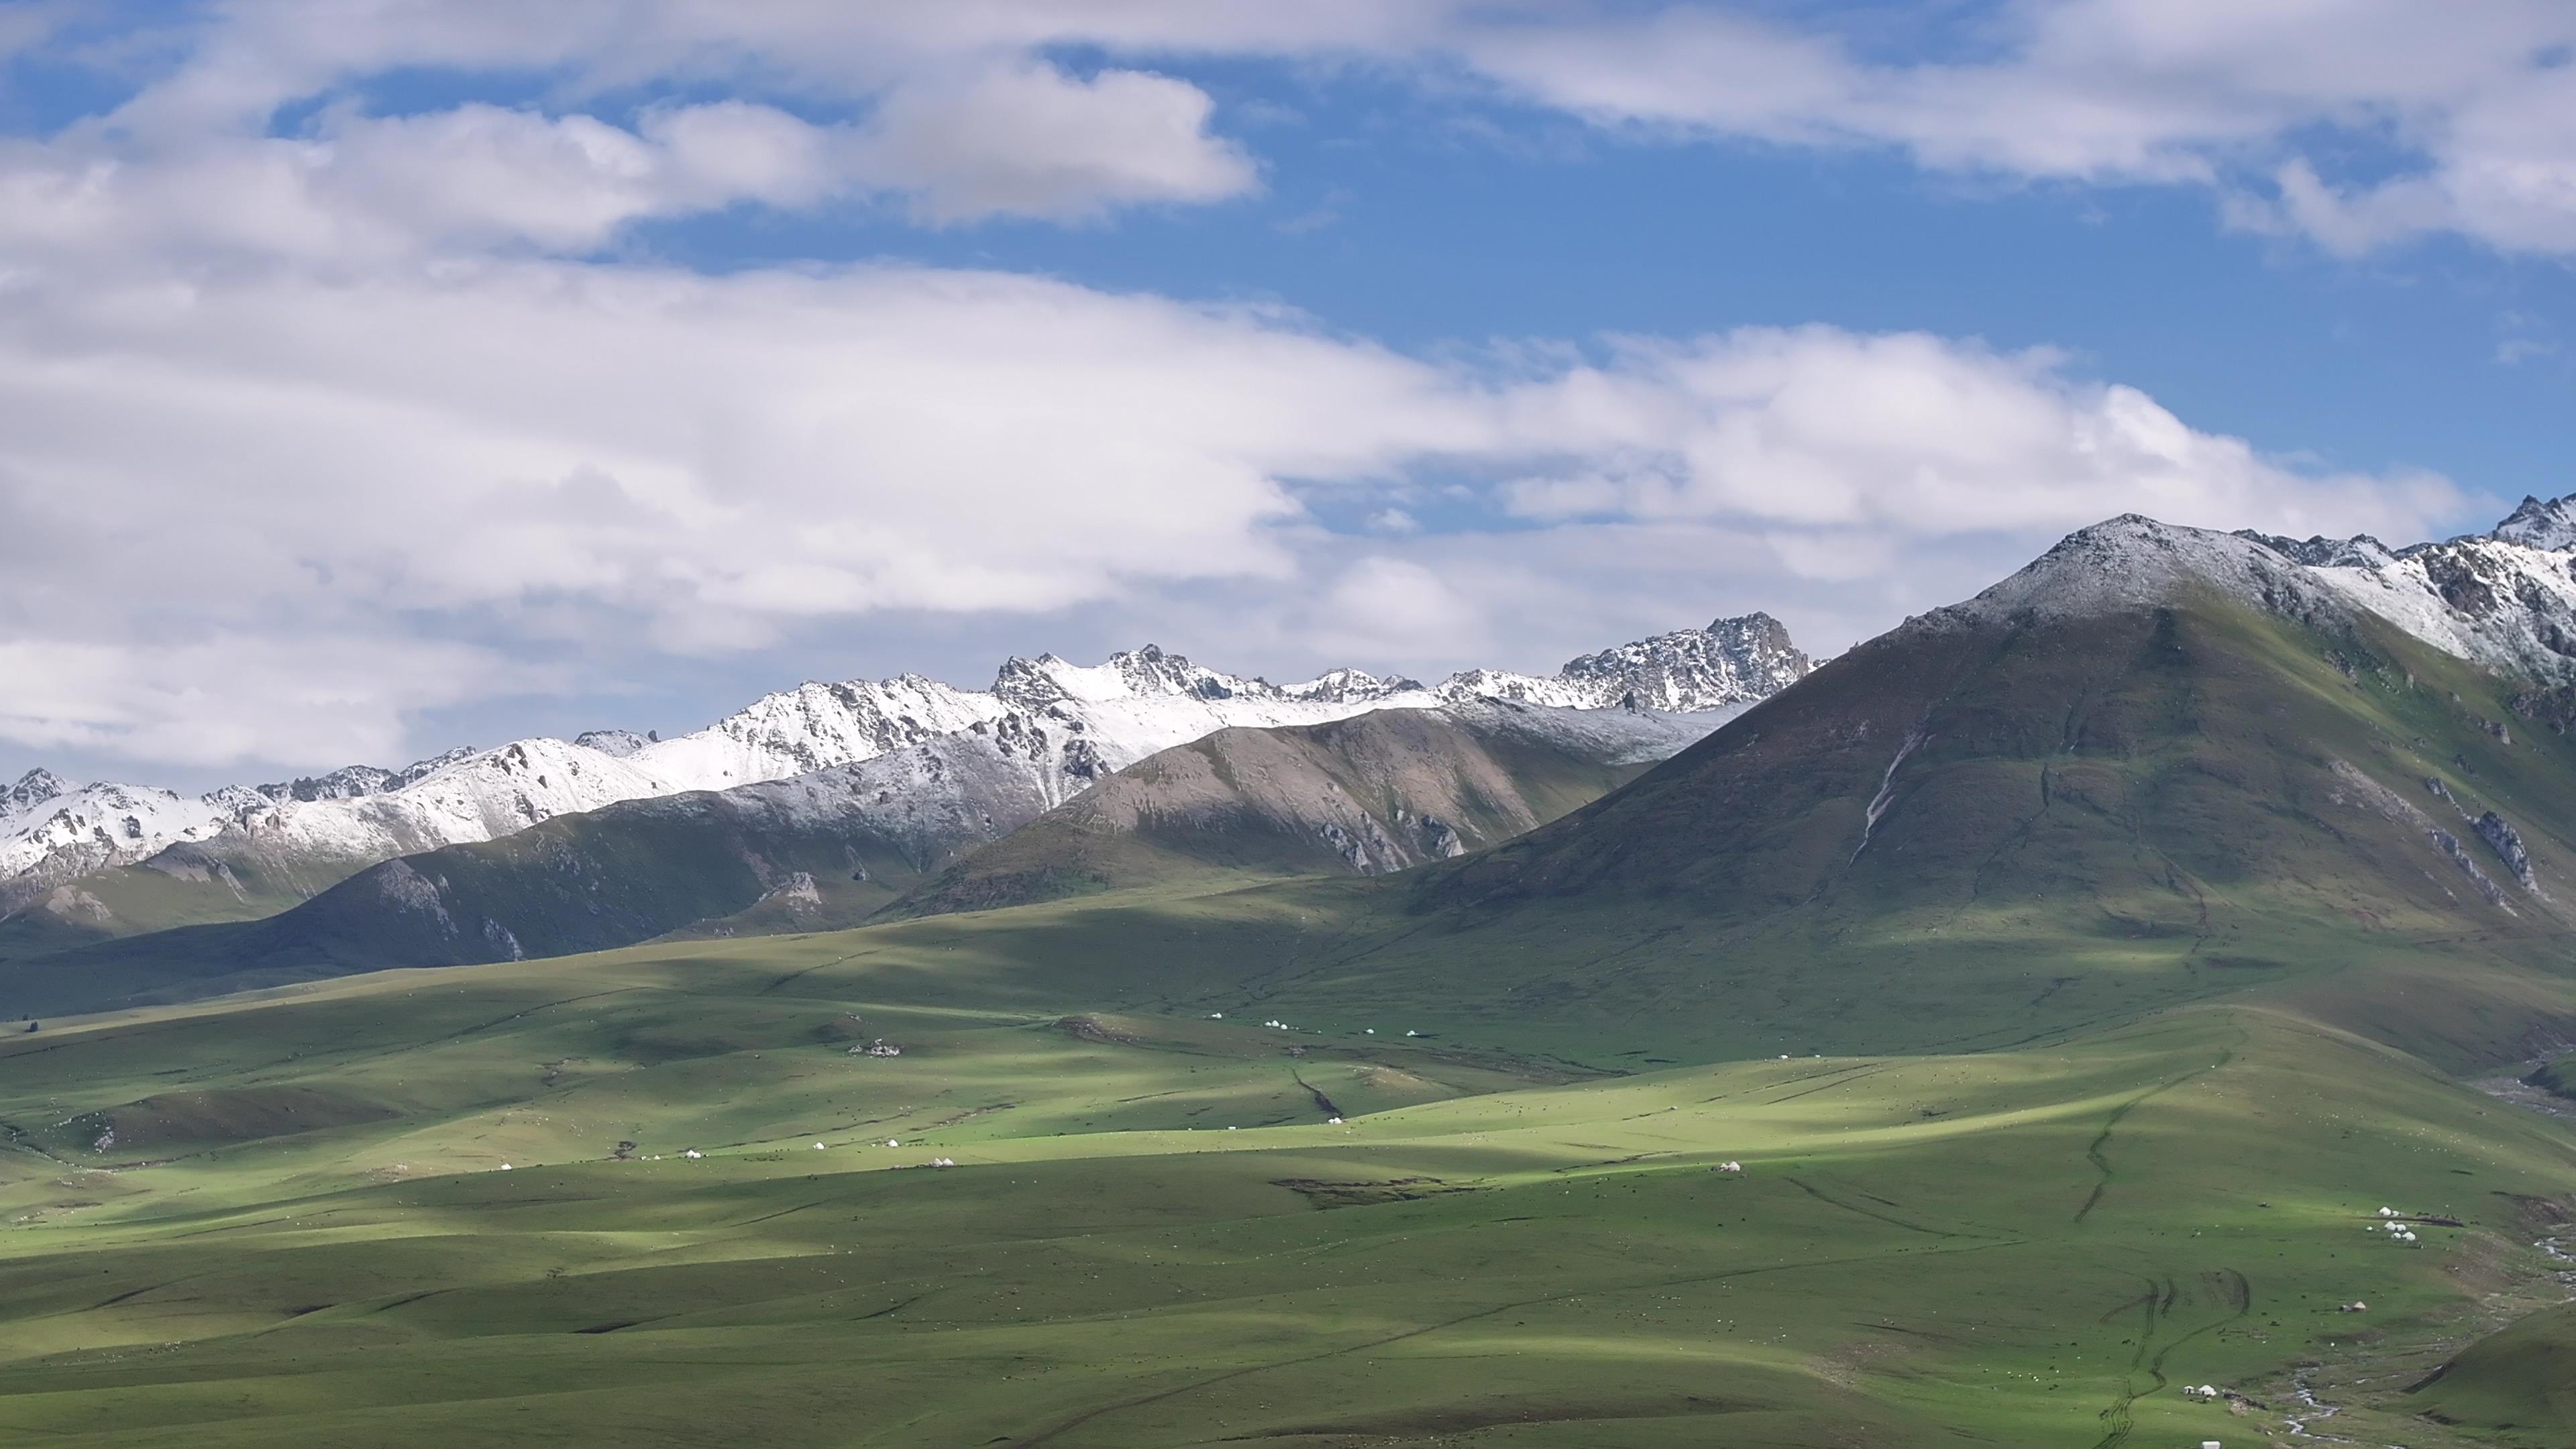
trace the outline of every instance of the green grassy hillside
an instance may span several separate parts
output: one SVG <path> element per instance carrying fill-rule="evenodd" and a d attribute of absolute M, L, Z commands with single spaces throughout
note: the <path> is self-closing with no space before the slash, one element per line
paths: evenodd
<path fill-rule="evenodd" d="M 0 1046 L 0 1438 L 81 1445 L 464 1442 L 1173 1445 L 1219 1442 L 1621 1445 L 2142 1444 L 2243 1436 L 2248 1419 L 2176 1392 L 2204 1380 L 2240 1391 L 2276 1431 L 2304 1362 L 2365 1378 L 2347 1412 L 2404 1416 L 2398 1387 L 2430 1372 L 2496 1295 L 2547 1280 L 2521 1205 L 2576 1193 L 2576 1151 L 2557 1124 L 2492 1103 L 2388 1048 L 2258 1005 L 2192 1008 L 2043 1047 L 1973 1056 L 1803 1058 L 1677 1067 L 1614 1078 L 1392 1031 L 1263 1029 L 1253 1011 L 1166 1013 L 984 977 L 943 983 L 987 1005 L 924 1003 L 925 958 L 857 933 L 386 976 L 10 1038 Z M 2459 1221 L 2406 1248 L 2366 1229 L 2386 1203 Z M 2415 1420 L 2407 1444 L 2453 1442 Z"/>
<path fill-rule="evenodd" d="M 2407 1391 L 2405 1404 L 2416 1412 L 2445 1425 L 2489 1431 L 2507 1441 L 2559 1444 L 2576 1442 L 2576 1305 L 2562 1305 L 2536 1312 L 2478 1341 Z"/>

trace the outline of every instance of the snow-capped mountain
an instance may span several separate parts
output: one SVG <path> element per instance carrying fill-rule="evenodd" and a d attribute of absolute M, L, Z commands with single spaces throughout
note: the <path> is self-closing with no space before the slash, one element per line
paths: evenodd
<path fill-rule="evenodd" d="M 2503 670 L 2549 688 L 2576 687 L 2576 494 L 2552 502 L 2529 498 L 2492 531 L 2393 549 L 2370 537 L 2295 540 L 2248 531 L 2229 534 L 2171 525 L 2131 514 L 2077 531 L 2032 564 L 1964 604 L 1925 617 L 1935 627 L 1943 618 L 1982 618 L 2025 608 L 2059 616 L 2149 606 L 2182 585 L 2222 587 L 2251 603 L 2288 616 L 2313 620 L 2363 610 L 2450 654 Z"/>
<path fill-rule="evenodd" d="M 1583 709 L 1624 707 L 1695 713 L 1725 702 L 1752 702 L 1770 696 L 1813 669 L 1813 661 L 1795 647 L 1784 625 L 1764 612 L 1716 621 L 1706 629 L 1677 631 L 1570 660 L 1557 675 L 1545 678 L 1477 670 L 1453 676 L 1437 691 L 1447 701 L 1487 698 Z"/>
<path fill-rule="evenodd" d="M 625 801 L 804 777 L 910 750 L 929 753 L 869 774 L 926 776 L 1003 759 L 1050 806 L 1127 764 L 1222 728 L 1320 723 L 1379 708 L 1430 708 L 1483 697 L 1591 709 L 1624 705 L 1682 714 L 1741 711 L 1810 667 L 1775 620 L 1756 614 L 1580 657 L 1553 678 L 1470 670 L 1435 687 L 1345 668 L 1290 686 L 1223 673 L 1149 645 L 1086 668 L 1050 655 L 1006 661 L 989 691 L 967 691 L 913 674 L 875 682 L 809 683 L 767 697 L 701 731 L 664 740 L 613 730 L 455 751 L 397 771 L 358 766 L 284 784 L 228 787 L 200 796 L 106 782 L 74 789 L 38 770 L 0 797 L 0 911 L 28 889 L 188 845 L 191 871 L 228 859 L 261 860 L 308 892 L 382 859 L 510 834 L 547 819 Z M 891 804 L 904 785 L 867 782 Z"/>

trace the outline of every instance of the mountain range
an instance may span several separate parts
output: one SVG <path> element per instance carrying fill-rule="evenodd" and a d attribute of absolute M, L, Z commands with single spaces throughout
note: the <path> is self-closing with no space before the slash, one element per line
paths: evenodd
<path fill-rule="evenodd" d="M 512 838 L 546 823 L 615 810 L 524 843 L 525 852 L 611 838 L 622 831 L 694 829 L 701 862 L 734 861 L 639 915 L 599 905 L 603 928 L 549 939 L 618 945 L 746 905 L 804 873 L 837 898 L 832 920 L 891 898 L 884 884 L 935 869 L 1152 754 L 1226 728 L 1315 724 L 1377 711 L 1477 708 L 1496 700 L 1557 711 L 1622 711 L 1639 719 L 1613 749 L 1633 754 L 1645 738 L 1666 754 L 1803 674 L 1812 665 L 1775 619 L 1758 614 L 1665 634 L 1572 660 L 1554 677 L 1472 669 L 1433 686 L 1346 669 L 1286 687 L 1209 669 L 1150 645 L 1087 668 L 1048 655 L 1005 662 L 989 691 L 966 691 L 920 677 L 804 686 L 764 698 L 698 733 L 666 740 L 608 731 L 452 752 L 398 771 L 358 766 L 284 784 L 224 788 L 197 797 L 113 783 L 72 790 L 40 770 L 11 787 L 0 826 L 0 959 L 175 926 L 266 917 L 314 897 L 378 862 Z M 476 952 L 517 950 L 508 916 L 470 910 Z M 595 870 L 566 908 L 586 911 L 605 879 Z M 621 876 L 635 890 L 657 872 Z M 674 917 L 680 900 L 706 910 Z"/>

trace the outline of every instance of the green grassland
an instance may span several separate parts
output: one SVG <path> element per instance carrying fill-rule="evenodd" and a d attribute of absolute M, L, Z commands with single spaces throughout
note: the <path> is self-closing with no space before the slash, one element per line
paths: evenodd
<path fill-rule="evenodd" d="M 2550 1277 L 2532 1215 L 2576 1192 L 2576 1149 L 2558 1123 L 2478 1096 L 2402 1052 L 2248 999 L 2175 1009 L 2003 1053 L 1772 1058 L 1599 1076 L 1596 1065 L 1459 1044 L 1472 1020 L 1420 1001 L 1411 1021 L 1264 1029 L 1259 998 L 1212 965 L 1186 1013 L 965 965 L 936 992 L 922 980 L 952 951 L 922 923 L 881 932 L 632 950 L 564 961 L 408 972 L 19 1034 L 0 1048 L 0 1440 L 70 1444 L 1563 1444 L 2154 1444 L 2278 1431 L 2299 1371 L 2375 1380 L 2339 1391 L 2347 1415 L 2404 1417 L 2408 1444 L 2564 1442 L 2421 1420 L 2400 1390 Z M 2388 1205 L 2460 1221 L 2404 1248 L 2364 1226 Z M 2242 1409 L 2184 1401 L 2177 1387 L 2206 1380 L 2246 1394 Z M 904 1047 L 894 1059 L 849 1053 L 879 1037 Z"/>

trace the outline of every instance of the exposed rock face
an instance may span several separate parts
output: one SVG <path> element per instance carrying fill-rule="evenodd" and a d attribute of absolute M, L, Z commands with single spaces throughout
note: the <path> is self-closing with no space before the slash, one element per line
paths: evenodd
<path fill-rule="evenodd" d="M 2470 823 L 2472 831 L 2495 852 L 2526 891 L 2539 893 L 2530 857 L 2518 832 L 2495 812 L 2489 809 Z"/>

